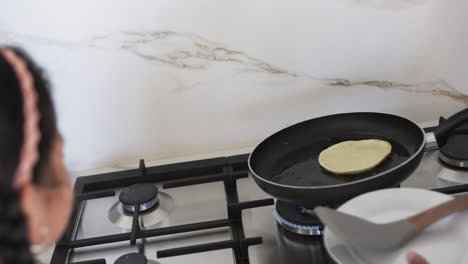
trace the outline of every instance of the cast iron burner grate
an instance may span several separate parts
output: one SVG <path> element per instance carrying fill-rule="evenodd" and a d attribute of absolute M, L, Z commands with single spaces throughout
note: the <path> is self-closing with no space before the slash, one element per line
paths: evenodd
<path fill-rule="evenodd" d="M 135 245 L 137 240 L 168 235 L 226 227 L 230 227 L 231 239 L 212 243 L 160 250 L 156 252 L 158 259 L 176 256 L 232 248 L 236 264 L 250 264 L 248 249 L 250 246 L 257 245 L 263 242 L 261 237 L 246 238 L 244 231 L 242 216 L 242 210 L 274 205 L 273 199 L 266 199 L 243 202 L 239 202 L 236 180 L 248 177 L 247 159 L 249 155 L 240 155 L 238 156 L 218 158 L 151 167 L 145 167 L 144 160 L 140 160 L 139 169 L 128 170 L 77 178 L 74 188 L 75 198 L 74 208 L 70 223 L 62 239 L 57 243 L 52 257 L 51 264 L 63 264 L 68 263 L 70 251 L 79 248 L 128 241 L 130 245 Z M 136 197 L 139 199 L 126 199 L 129 197 L 120 197 L 132 210 L 133 218 L 132 227 L 130 232 L 80 239 L 75 239 L 79 223 L 80 216 L 83 203 L 87 200 L 116 196 L 114 189 L 142 184 L 149 185 L 161 182 L 164 189 L 214 182 L 223 181 L 226 195 L 227 218 L 210 221 L 158 228 L 141 230 L 139 223 L 140 212 L 144 210 L 141 205 L 154 200 L 153 196 L 157 197 L 158 192 L 150 189 L 145 197 Z M 105 258 L 72 263 L 73 264 L 106 264 Z"/>
<path fill-rule="evenodd" d="M 77 178 L 74 189 L 76 197 L 70 224 L 61 240 L 57 243 L 50 264 L 64 264 L 69 263 L 69 257 L 71 249 L 110 243 L 128 241 L 132 246 L 139 239 L 224 227 L 230 227 L 233 239 L 213 243 L 158 251 L 156 257 L 160 258 L 221 249 L 231 248 L 234 253 L 236 264 L 249 264 L 248 247 L 254 245 L 262 243 L 261 237 L 245 238 L 241 214 L 243 210 L 263 206 L 274 205 L 273 199 L 269 199 L 244 202 L 239 202 L 236 183 L 237 179 L 249 177 L 247 165 L 248 154 L 236 156 L 211 159 L 146 168 L 143 160 L 140 161 L 140 168 L 136 169 Z M 223 181 L 226 195 L 228 218 L 211 221 L 146 230 L 140 230 L 138 225 L 139 207 L 134 211 L 132 228 L 131 232 L 76 240 L 75 237 L 79 223 L 82 205 L 87 200 L 116 196 L 114 189 L 123 188 L 134 184 L 145 183 L 165 182 L 162 188 L 171 188 L 212 182 Z M 434 189 L 432 190 L 448 194 L 454 194 L 468 191 L 468 184 Z M 106 264 L 105 258 L 72 263 L 73 264 Z M 426 132 L 433 131 L 435 128 L 426 128 Z M 294 234 L 291 232 L 286 232 L 285 235 Z M 307 236 L 300 236 L 307 238 L 314 238 Z"/>

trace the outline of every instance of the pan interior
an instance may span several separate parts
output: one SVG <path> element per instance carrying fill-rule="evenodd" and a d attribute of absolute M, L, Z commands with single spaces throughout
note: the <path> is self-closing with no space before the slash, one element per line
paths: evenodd
<path fill-rule="evenodd" d="M 424 142 L 425 135 L 417 125 L 404 118 L 392 115 L 373 113 L 352 113 L 325 117 L 309 120 L 295 125 L 278 132 L 265 140 L 254 150 L 250 158 L 251 169 L 260 177 L 270 182 L 281 184 L 286 186 L 317 187 L 347 183 L 368 178 L 387 171 L 401 164 L 413 156 L 420 148 Z M 341 142 L 351 140 L 363 140 L 365 139 L 378 139 L 388 141 L 392 146 L 392 152 L 380 165 L 366 172 L 353 175 L 339 175 L 323 170 L 318 161 L 318 156 L 324 149 Z"/>
<path fill-rule="evenodd" d="M 338 184 L 354 181 L 370 177 L 388 170 L 402 163 L 410 157 L 410 152 L 404 146 L 389 138 L 372 136 L 372 135 L 353 135 L 345 137 L 331 137 L 316 141 L 284 156 L 281 161 L 276 164 L 281 166 L 273 166 L 271 173 L 273 176 L 270 181 L 285 185 L 302 186 L 322 186 Z M 380 165 L 366 172 L 352 175 L 338 175 L 325 170 L 319 165 L 318 157 L 321 151 L 337 143 L 349 140 L 362 140 L 364 139 L 377 139 L 389 141 L 392 146 L 392 152 Z"/>

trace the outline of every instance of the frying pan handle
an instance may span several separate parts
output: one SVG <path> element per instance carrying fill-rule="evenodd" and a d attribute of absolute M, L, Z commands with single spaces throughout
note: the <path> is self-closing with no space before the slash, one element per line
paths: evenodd
<path fill-rule="evenodd" d="M 435 137 L 439 146 L 443 146 L 445 143 L 450 131 L 463 123 L 468 121 L 468 108 L 467 108 L 455 114 L 440 124 L 434 132 Z"/>

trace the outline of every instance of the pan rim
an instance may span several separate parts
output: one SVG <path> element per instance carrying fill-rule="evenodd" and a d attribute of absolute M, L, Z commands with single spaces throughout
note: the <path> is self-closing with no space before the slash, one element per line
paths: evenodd
<path fill-rule="evenodd" d="M 311 119 L 302 121 L 282 129 L 269 136 L 260 142 L 249 155 L 248 159 L 248 163 L 249 173 L 253 175 L 256 178 L 268 184 L 284 188 L 304 190 L 313 189 L 324 189 L 340 187 L 357 184 L 358 183 L 368 181 L 379 177 L 383 175 L 391 172 L 405 165 L 415 159 L 425 147 L 426 139 L 426 133 L 421 126 L 412 120 L 402 116 L 383 112 L 344 112 L 346 113 L 341 113 L 323 116 L 321 117 L 328 117 L 340 115 L 351 114 L 382 114 L 399 118 L 404 119 L 415 125 L 421 132 L 422 137 L 422 141 L 418 150 L 409 158 L 405 161 L 398 165 L 388 170 L 372 176 L 367 178 L 362 179 L 346 183 L 335 184 L 331 185 L 317 186 L 302 186 L 286 185 L 273 182 L 265 179 L 257 174 L 252 168 L 251 164 L 251 160 L 252 156 L 257 148 L 264 142 L 271 137 L 278 133 L 296 125 L 309 121 Z"/>

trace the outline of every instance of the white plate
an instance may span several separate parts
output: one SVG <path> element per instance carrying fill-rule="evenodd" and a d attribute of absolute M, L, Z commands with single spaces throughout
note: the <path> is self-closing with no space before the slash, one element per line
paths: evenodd
<path fill-rule="evenodd" d="M 324 234 L 324 241 L 327 251 L 338 264 L 394 264 L 398 263 L 406 264 L 406 254 L 410 251 L 416 251 L 422 255 L 432 264 L 445 264 L 468 263 L 468 228 L 468 212 L 462 212 L 438 221 L 413 239 L 399 248 L 390 250 L 379 250 L 355 247 L 342 241 L 325 227 Z M 364 218 L 375 223 L 386 223 L 404 218 L 449 200 L 454 197 L 432 191 L 422 189 L 406 188 L 392 188 L 366 193 L 350 200 L 337 209 L 340 211 Z"/>

